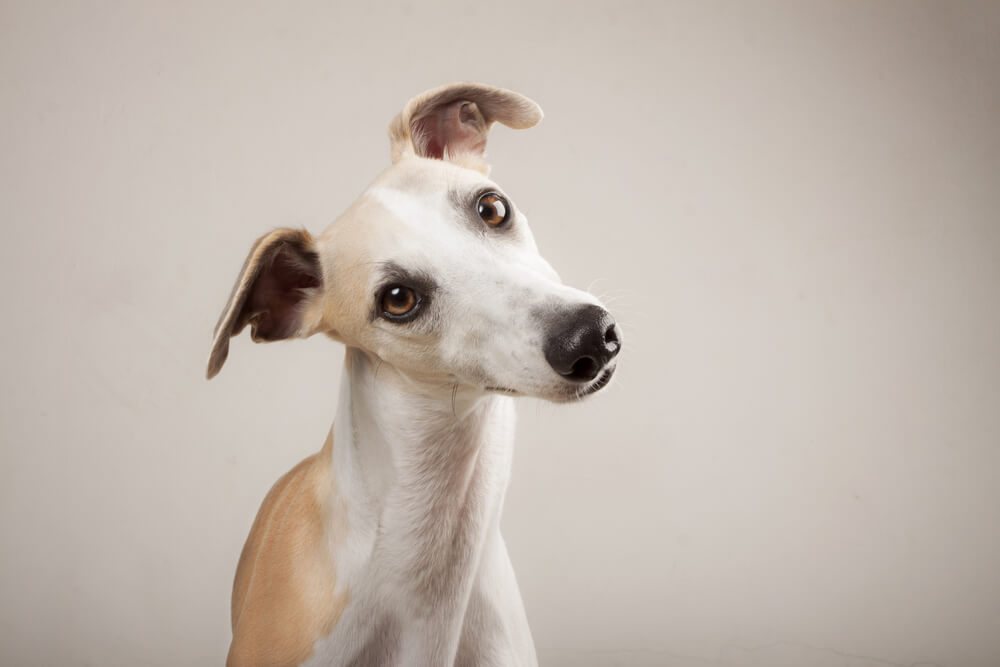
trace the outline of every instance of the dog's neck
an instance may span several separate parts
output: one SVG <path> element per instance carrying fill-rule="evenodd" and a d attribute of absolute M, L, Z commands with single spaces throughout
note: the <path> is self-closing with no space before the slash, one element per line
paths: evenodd
<path fill-rule="evenodd" d="M 333 468 L 339 497 L 349 499 L 347 528 L 367 546 L 355 552 L 358 567 L 374 567 L 410 586 L 411 601 L 439 606 L 449 599 L 467 600 L 469 584 L 486 540 L 498 531 L 498 519 L 510 471 L 514 421 L 513 398 L 418 381 L 356 349 L 349 348 L 334 429 Z"/>

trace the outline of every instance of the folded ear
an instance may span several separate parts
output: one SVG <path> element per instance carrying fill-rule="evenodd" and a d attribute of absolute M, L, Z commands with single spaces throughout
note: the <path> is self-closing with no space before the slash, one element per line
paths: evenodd
<path fill-rule="evenodd" d="M 251 324 L 251 337 L 256 342 L 271 341 L 308 335 L 313 332 L 305 323 L 305 312 L 310 304 L 317 300 L 321 292 L 322 274 L 318 255 L 314 249 L 312 238 L 305 230 L 278 229 L 258 239 L 249 253 L 226 306 L 216 326 L 206 375 L 210 379 L 218 373 L 227 358 L 230 338 L 240 333 L 247 324 Z"/>
<path fill-rule="evenodd" d="M 437 159 L 454 159 L 462 155 L 482 156 L 485 150 L 486 138 L 492 124 L 497 121 L 513 129 L 525 129 L 536 125 L 543 117 L 542 111 L 535 102 L 515 92 L 478 83 L 456 83 L 427 91 L 410 100 L 399 115 L 391 122 L 389 130 L 393 163 L 408 154 Z"/>

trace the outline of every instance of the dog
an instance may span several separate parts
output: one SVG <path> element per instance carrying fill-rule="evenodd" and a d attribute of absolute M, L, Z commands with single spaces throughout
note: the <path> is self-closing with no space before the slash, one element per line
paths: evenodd
<path fill-rule="evenodd" d="M 265 497 L 239 559 L 232 593 L 232 639 L 226 665 L 275 665 L 534 666 L 537 659 L 523 604 L 498 523 L 510 473 L 514 428 L 514 396 L 533 396 L 556 402 L 577 401 L 609 385 L 623 343 L 619 326 L 594 295 L 566 286 L 539 253 L 523 213 L 492 179 L 484 154 L 488 132 L 495 121 L 519 130 L 538 124 L 543 116 L 538 104 L 512 91 L 475 83 L 458 83 L 430 90 L 410 100 L 389 127 L 392 163 L 319 238 L 299 229 L 278 229 L 262 236 L 251 249 L 215 330 L 206 376 L 215 377 L 228 356 L 229 340 L 249 325 L 254 342 L 301 338 L 321 333 L 346 345 L 345 364 L 334 423 L 322 449 L 285 474 Z"/>

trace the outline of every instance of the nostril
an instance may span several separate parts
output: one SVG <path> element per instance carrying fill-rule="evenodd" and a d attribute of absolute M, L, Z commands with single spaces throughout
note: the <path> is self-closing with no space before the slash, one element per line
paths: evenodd
<path fill-rule="evenodd" d="M 616 329 L 616 325 L 612 324 L 605 333 L 604 338 L 605 342 L 610 344 L 611 343 L 618 344 L 619 340 Z"/>
<path fill-rule="evenodd" d="M 620 348 L 620 340 L 617 331 L 617 327 L 613 322 L 610 327 L 606 331 L 604 337 L 605 344 L 607 349 L 612 355 L 617 354 Z"/>
<path fill-rule="evenodd" d="M 568 377 L 578 380 L 591 380 L 596 377 L 600 369 L 596 360 L 588 356 L 586 356 L 577 360 L 573 365 Z"/>

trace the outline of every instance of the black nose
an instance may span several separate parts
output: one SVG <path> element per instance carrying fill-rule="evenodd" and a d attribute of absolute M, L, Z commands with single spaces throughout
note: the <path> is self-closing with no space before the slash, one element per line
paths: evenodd
<path fill-rule="evenodd" d="M 587 305 L 572 310 L 562 317 L 550 330 L 550 337 L 545 346 L 545 357 L 553 369 L 567 379 L 583 382 L 587 382 L 596 378 L 601 371 L 619 352 L 621 345 L 614 319 L 605 309 L 595 305 Z"/>

